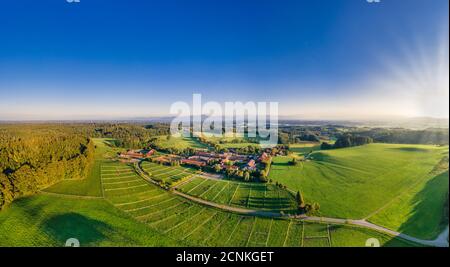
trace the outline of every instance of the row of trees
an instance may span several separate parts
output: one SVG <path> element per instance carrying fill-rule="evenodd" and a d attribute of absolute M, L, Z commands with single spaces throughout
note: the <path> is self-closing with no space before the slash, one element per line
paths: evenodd
<path fill-rule="evenodd" d="M 312 203 L 306 203 L 303 197 L 303 194 L 299 191 L 297 191 L 296 196 L 295 198 L 300 212 L 303 213 L 310 215 L 314 215 L 318 213 L 320 209 L 320 207 L 319 203 L 316 202 Z"/>
<path fill-rule="evenodd" d="M 18 197 L 34 193 L 38 190 L 53 184 L 64 179 L 80 179 L 87 176 L 91 168 L 93 162 L 94 144 L 89 138 L 79 132 L 79 130 L 71 126 L 55 125 L 4 125 L 0 127 L 0 209 Z"/>
<path fill-rule="evenodd" d="M 359 146 L 368 144 L 373 143 L 373 139 L 371 137 L 363 136 L 356 136 L 348 134 L 347 134 L 338 138 L 334 144 L 330 144 L 326 142 L 322 143 L 321 148 L 322 149 L 326 150 L 327 149 L 344 148 L 348 147 Z"/>
<path fill-rule="evenodd" d="M 80 129 L 83 129 L 88 136 L 97 137 L 112 138 L 116 139 L 116 144 L 118 147 L 131 148 L 145 148 L 149 146 L 149 142 L 152 137 L 160 135 L 167 135 L 169 132 L 169 125 L 167 124 L 157 123 L 149 125 L 133 124 L 127 124 L 123 123 L 119 124 L 111 123 L 95 123 L 91 124 L 86 124 L 80 125 Z"/>
<path fill-rule="evenodd" d="M 396 128 L 397 129 L 375 128 L 370 130 L 360 131 L 355 131 L 355 134 L 357 134 L 371 137 L 375 142 L 386 143 L 393 143 L 416 144 L 425 144 L 448 145 L 449 143 L 449 129 L 433 128 L 421 130 L 415 130 Z"/>

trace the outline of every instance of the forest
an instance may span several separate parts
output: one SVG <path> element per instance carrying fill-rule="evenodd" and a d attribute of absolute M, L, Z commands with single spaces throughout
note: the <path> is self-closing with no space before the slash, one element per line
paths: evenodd
<path fill-rule="evenodd" d="M 79 132 L 74 127 L 61 125 L 0 125 L 0 210 L 15 199 L 22 196 L 32 194 L 63 179 L 82 179 L 89 173 L 93 160 L 94 146 L 90 138 Z"/>

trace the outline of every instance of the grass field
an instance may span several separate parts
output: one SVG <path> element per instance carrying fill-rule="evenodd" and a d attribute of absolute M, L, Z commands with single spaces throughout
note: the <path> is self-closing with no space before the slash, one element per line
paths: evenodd
<path fill-rule="evenodd" d="M 187 194 L 201 198 L 210 201 L 222 204 L 247 208 L 250 209 L 257 209 L 275 211 L 283 211 L 287 213 L 296 213 L 296 203 L 292 194 L 285 190 L 270 184 L 237 182 L 226 180 L 207 179 L 199 177 L 195 177 L 188 182 L 180 186 L 178 190 Z"/>
<path fill-rule="evenodd" d="M 289 147 L 289 151 L 293 152 L 294 154 L 301 155 L 305 155 L 303 154 L 308 153 L 311 151 L 315 151 L 320 150 L 321 145 L 320 143 L 312 142 L 301 142 L 303 143 L 290 144 Z"/>
<path fill-rule="evenodd" d="M 0 212 L 0 246 L 64 246 L 67 238 L 77 238 L 82 246 L 176 246 L 183 244 L 172 240 L 141 223 L 132 219 L 125 213 L 115 208 L 105 200 L 91 200 L 44 195 L 37 195 L 16 200 L 12 205 L 5 210 Z"/>
<path fill-rule="evenodd" d="M 102 191 L 100 179 L 100 166 L 107 158 L 111 158 L 118 149 L 113 147 L 111 143 L 112 139 L 93 139 L 96 148 L 94 158 L 95 156 L 95 161 L 89 176 L 82 180 L 64 180 L 52 186 L 45 189 L 44 191 L 48 192 L 66 194 L 80 195 L 91 196 L 102 196 Z"/>
<path fill-rule="evenodd" d="M 240 134 L 236 134 L 236 136 L 216 137 L 208 136 L 210 137 L 203 137 L 210 142 L 216 143 L 220 148 L 228 148 L 226 149 L 235 148 L 241 148 L 251 146 L 255 147 L 259 147 L 260 146 L 258 143 L 254 143 L 250 142 L 241 135 Z"/>
<path fill-rule="evenodd" d="M 208 146 L 198 141 L 197 139 L 189 137 L 171 137 L 167 140 L 167 136 L 159 136 L 157 140 L 157 145 L 162 149 L 173 148 L 181 150 L 184 149 L 188 148 L 201 149 L 206 149 L 209 147 Z"/>
<path fill-rule="evenodd" d="M 107 177 L 106 180 L 114 177 L 118 180 L 129 181 L 127 171 L 132 167 L 117 163 L 112 163 L 102 168 L 102 181 L 106 199 L 118 208 L 137 220 L 142 222 L 162 234 L 190 245 L 197 246 L 303 246 L 303 222 L 278 219 L 263 218 L 239 215 L 200 205 L 192 202 L 163 190 L 156 186 L 145 182 L 123 186 L 105 185 L 105 176 L 109 169 L 122 170 Z M 367 235 L 347 241 L 350 246 L 364 246 L 367 236 L 379 238 L 382 243 L 397 246 L 403 246 L 407 244 L 382 234 L 369 231 Z M 324 236 L 311 235 L 306 237 L 312 240 L 307 242 L 309 246 L 325 245 L 330 247 L 330 243 L 323 243 Z M 309 224 L 305 228 L 309 231 L 315 231 L 320 228 L 314 224 Z M 354 231 L 353 227 L 342 231 Z M 335 240 L 339 243 L 343 241 Z"/>
<path fill-rule="evenodd" d="M 447 171 L 426 180 L 425 182 L 419 183 L 413 188 L 394 200 L 389 206 L 368 219 L 375 224 L 384 226 L 391 229 L 424 239 L 432 239 L 439 235 L 449 223 L 444 218 L 444 210 L 442 205 L 445 201 L 449 186 L 449 173 Z"/>
<path fill-rule="evenodd" d="M 242 143 L 229 143 L 217 144 L 222 148 L 228 148 L 226 149 L 235 148 L 240 148 L 252 146 L 253 147 L 257 147 L 261 146 L 257 143 L 253 143 L 246 142 Z"/>
<path fill-rule="evenodd" d="M 295 167 L 288 164 L 290 157 L 278 157 L 274 159 L 270 174 L 270 178 L 280 182 L 294 190 L 301 190 L 306 200 L 319 202 L 321 207 L 321 215 L 331 217 L 361 219 L 385 208 L 390 215 L 384 215 L 384 220 L 381 213 L 375 220 L 383 225 L 392 218 L 398 218 L 401 222 L 395 222 L 389 226 L 417 236 L 435 237 L 438 229 L 442 230 L 441 223 L 443 204 L 442 199 L 449 187 L 442 187 L 444 179 L 439 182 L 432 183 L 432 178 L 429 174 L 437 164 L 448 152 L 448 147 L 442 147 L 419 145 L 372 144 L 364 146 L 350 148 L 313 152 L 311 161 L 301 162 Z M 411 192 L 406 194 L 405 198 L 415 198 L 414 202 L 405 202 L 398 198 L 397 202 L 407 207 L 387 209 L 385 206 L 405 192 Z M 433 215 L 425 216 L 414 216 L 414 213 L 429 212 L 433 211 Z M 415 217 L 414 222 L 408 219 L 408 217 Z M 434 205 L 433 209 L 429 209 L 429 205 Z M 423 191 L 419 195 L 417 190 Z M 426 200 L 432 196 L 433 200 Z M 392 227 L 395 223 L 396 227 Z"/>
<path fill-rule="evenodd" d="M 131 165 L 97 158 L 100 162 L 96 172 L 98 176 L 90 178 L 100 182 L 100 197 L 93 199 L 88 195 L 89 187 L 72 185 L 80 195 L 73 194 L 74 190 L 71 186 L 61 187 L 57 193 L 62 195 L 48 195 L 53 193 L 44 193 L 19 199 L 0 213 L 0 246 L 63 246 L 67 238 L 78 238 L 82 246 L 262 246 L 364 246 L 367 238 L 378 238 L 383 246 L 409 246 L 404 241 L 373 231 L 340 225 L 328 225 L 304 223 L 296 220 L 264 218 L 235 214 L 200 205 L 173 194 L 145 181 L 135 173 Z M 109 150 L 108 146 L 97 146 L 97 149 Z"/>
<path fill-rule="evenodd" d="M 195 174 L 196 170 L 180 166 L 170 166 L 160 165 L 155 163 L 149 162 L 142 162 L 142 167 L 151 177 L 153 179 L 157 181 L 161 181 L 172 184 L 175 184 Z"/>

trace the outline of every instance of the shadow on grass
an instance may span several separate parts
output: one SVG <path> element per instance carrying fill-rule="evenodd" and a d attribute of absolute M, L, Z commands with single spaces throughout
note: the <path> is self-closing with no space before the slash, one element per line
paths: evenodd
<path fill-rule="evenodd" d="M 398 150 L 408 152 L 417 152 L 426 153 L 430 152 L 430 150 L 425 148 L 413 147 L 399 147 L 395 148 L 390 148 L 388 149 L 394 150 Z"/>
<path fill-rule="evenodd" d="M 414 208 L 410 215 L 409 219 L 400 226 L 399 232 L 407 234 L 424 239 L 433 239 L 437 237 L 441 231 L 443 231 L 448 223 L 448 218 L 445 214 L 445 201 L 448 201 L 447 195 L 449 183 L 449 171 L 444 172 L 435 176 L 428 181 L 422 190 L 415 195 L 412 201 L 411 205 L 414 205 Z"/>
<path fill-rule="evenodd" d="M 274 167 L 281 166 L 285 167 L 286 166 L 290 166 L 294 167 L 295 166 L 291 165 L 291 163 L 287 161 L 288 162 L 274 162 L 271 164 L 273 168 Z"/>
<path fill-rule="evenodd" d="M 312 159 L 314 159 L 314 161 L 327 161 L 331 159 L 332 157 L 333 159 L 333 157 L 326 153 L 320 152 L 314 152 L 311 156 Z"/>
<path fill-rule="evenodd" d="M 42 225 L 43 230 L 47 233 L 59 243 L 64 246 L 67 239 L 72 238 L 77 238 L 80 242 L 81 246 L 88 246 L 96 242 L 106 238 L 105 233 L 109 232 L 112 230 L 109 225 L 97 220 L 92 219 L 77 213 L 69 212 L 67 213 L 55 215 L 45 220 Z"/>

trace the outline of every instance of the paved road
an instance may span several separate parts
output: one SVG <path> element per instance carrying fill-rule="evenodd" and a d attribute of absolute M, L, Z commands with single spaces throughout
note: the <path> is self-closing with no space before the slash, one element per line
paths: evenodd
<path fill-rule="evenodd" d="M 446 229 L 434 240 L 427 240 L 416 238 L 406 234 L 400 233 L 378 225 L 368 222 L 365 220 L 359 220 L 343 219 L 322 217 L 306 216 L 299 216 L 302 220 L 316 222 L 323 222 L 337 224 L 346 224 L 360 226 L 374 230 L 384 233 L 410 241 L 420 244 L 428 246 L 441 247 L 448 247 L 449 245 L 447 239 L 449 231 L 448 225 Z"/>
<path fill-rule="evenodd" d="M 246 215 L 251 215 L 267 217 L 280 217 L 282 216 L 279 212 L 274 212 L 258 210 L 249 209 L 236 207 L 231 206 L 217 203 L 216 202 L 212 202 L 202 199 L 189 195 L 188 195 L 174 189 L 173 193 L 189 200 L 196 202 L 200 204 L 206 205 L 224 210 L 233 212 Z"/>

